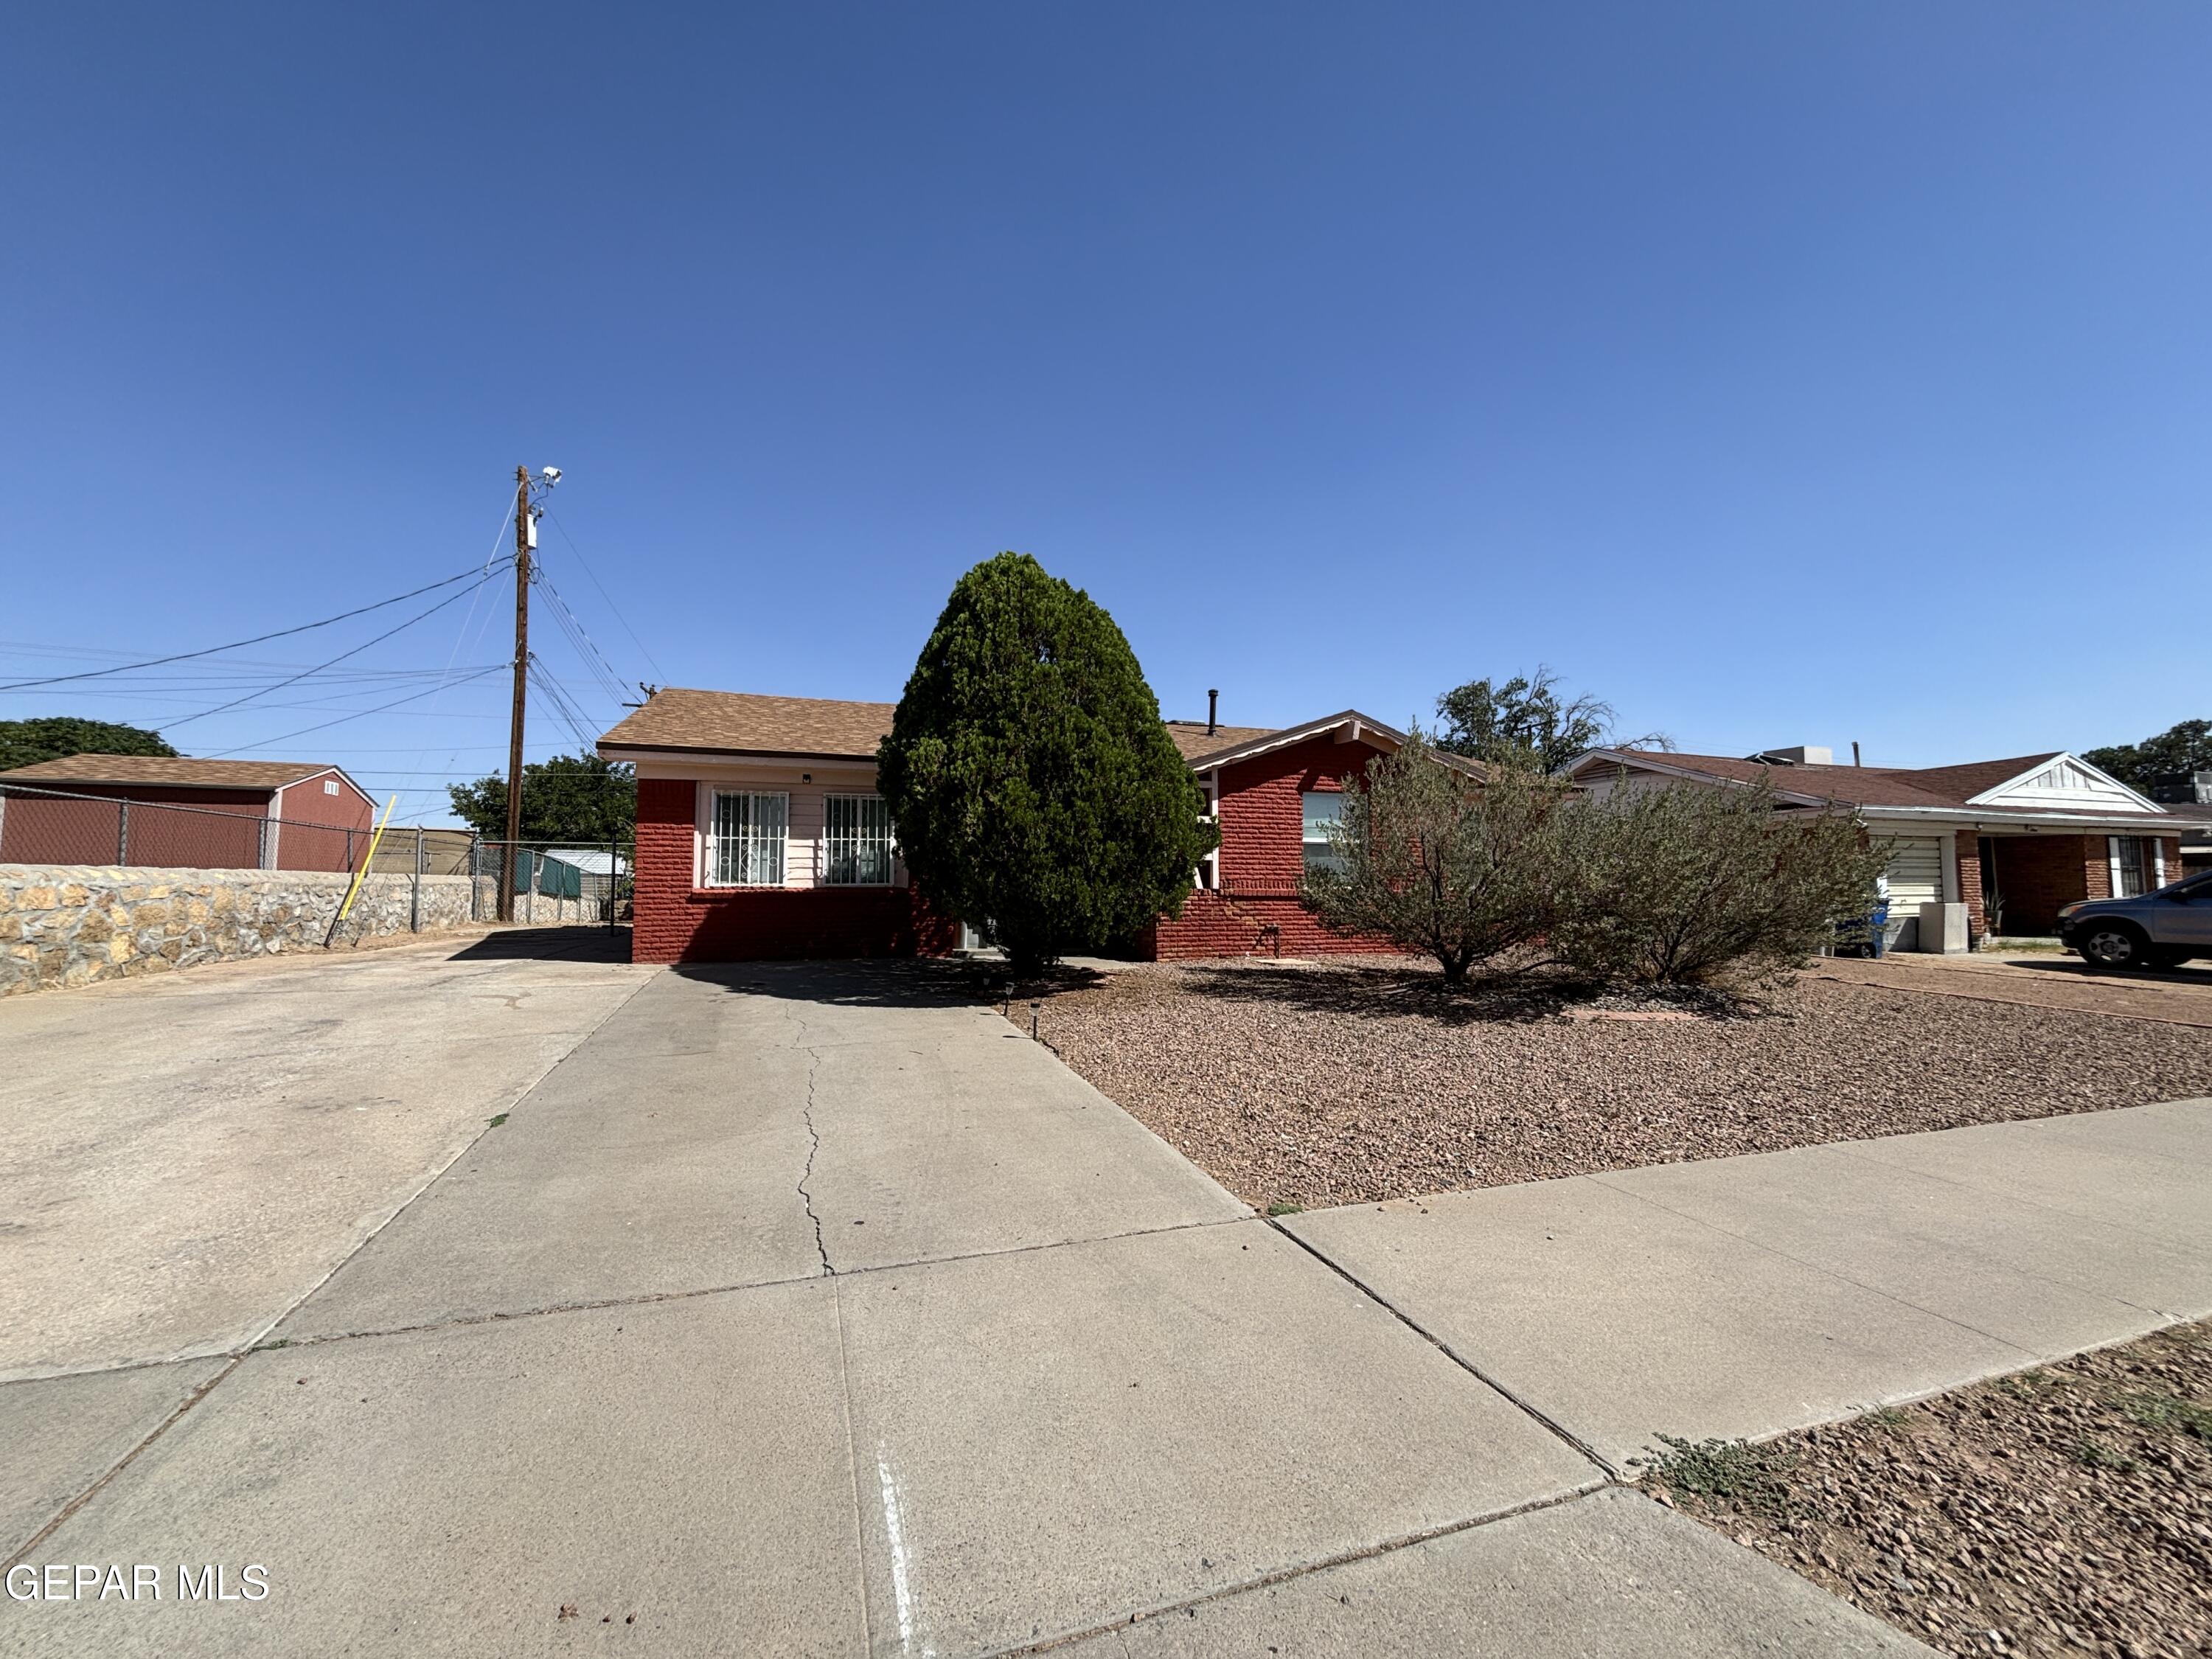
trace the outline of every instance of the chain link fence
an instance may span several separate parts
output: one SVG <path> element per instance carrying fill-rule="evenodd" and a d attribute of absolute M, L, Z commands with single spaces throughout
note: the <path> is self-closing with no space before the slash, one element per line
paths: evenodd
<path fill-rule="evenodd" d="M 477 840 L 471 848 L 469 872 L 473 878 L 474 920 L 486 922 L 504 920 L 532 926 L 592 923 L 614 927 L 630 919 L 634 842 L 627 838 L 600 842 Z M 501 915 L 501 890 L 510 896 L 509 915 Z"/>
<path fill-rule="evenodd" d="M 371 830 L 273 817 L 252 805 L 182 804 L 0 783 L 0 864 L 349 872 L 368 852 Z"/>

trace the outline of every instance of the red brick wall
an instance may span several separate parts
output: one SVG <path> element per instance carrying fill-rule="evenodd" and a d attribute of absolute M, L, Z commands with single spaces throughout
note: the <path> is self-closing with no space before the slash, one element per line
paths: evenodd
<path fill-rule="evenodd" d="M 828 888 L 695 890 L 693 886 L 696 784 L 691 780 L 645 780 L 639 782 L 632 956 L 636 963 L 669 963 L 946 954 L 957 944 L 957 926 L 937 916 L 908 888 Z"/>
<path fill-rule="evenodd" d="M 1160 918 L 1140 943 L 1143 953 L 1160 960 L 1258 954 L 1294 956 L 1395 950 L 1383 939 L 1343 937 L 1327 931 L 1296 898 L 1304 870 L 1302 793 L 1309 790 L 1338 790 L 1345 775 L 1359 775 L 1379 750 L 1364 743 L 1339 743 L 1326 736 L 1222 769 L 1218 808 L 1223 845 L 1218 860 L 1221 890 L 1194 892 L 1179 919 Z"/>
<path fill-rule="evenodd" d="M 2108 848 L 2104 836 L 2016 835 L 1994 837 L 1996 884 L 2003 902 L 2000 930 L 2008 935 L 2056 933 L 2057 909 L 2063 904 L 2082 899 L 2109 896 Z"/>
<path fill-rule="evenodd" d="M 1979 837 L 1971 830 L 1961 830 L 1954 836 L 1959 897 L 1967 908 L 1970 939 L 1978 940 L 1989 933 L 1983 902 L 1979 853 Z"/>

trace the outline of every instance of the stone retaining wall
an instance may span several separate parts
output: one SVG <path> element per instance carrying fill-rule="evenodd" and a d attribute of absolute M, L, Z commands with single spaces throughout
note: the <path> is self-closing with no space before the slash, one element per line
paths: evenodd
<path fill-rule="evenodd" d="M 0 865 L 0 995 L 161 971 L 206 963 L 320 948 L 350 880 L 345 873 Z M 335 943 L 341 946 L 371 936 L 451 930 L 471 921 L 471 880 L 466 876 L 422 876 L 418 902 L 412 875 L 370 875 Z"/>

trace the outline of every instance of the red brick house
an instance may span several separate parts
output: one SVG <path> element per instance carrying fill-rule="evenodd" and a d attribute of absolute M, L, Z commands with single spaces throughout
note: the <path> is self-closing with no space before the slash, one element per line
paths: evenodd
<path fill-rule="evenodd" d="M 0 772 L 0 862 L 111 865 L 179 868 L 252 868 L 334 872 L 349 869 L 367 848 L 376 809 L 372 799 L 341 768 L 323 763 L 82 754 Z"/>
<path fill-rule="evenodd" d="M 665 689 L 603 737 L 597 750 L 605 760 L 635 764 L 639 776 L 633 958 L 642 963 L 950 953 L 961 942 L 959 920 L 934 914 L 910 886 L 876 781 L 874 753 L 890 726 L 894 705 Z M 1306 860 L 1327 853 L 1318 826 L 1335 812 L 1343 778 L 1403 741 L 1401 734 L 1355 711 L 1283 730 L 1226 727 L 1207 721 L 1168 723 L 1221 827 L 1221 848 L 1196 873 L 1197 887 L 1180 919 L 1161 919 L 1135 945 L 1140 955 L 1170 957 L 1374 949 L 1325 933 L 1295 897 Z"/>
<path fill-rule="evenodd" d="M 1896 949 L 1919 949 L 1917 905 L 1925 902 L 1964 903 L 1973 938 L 1990 933 L 1985 895 L 1997 895 L 2001 914 L 1995 933 L 2015 935 L 2053 934 L 2058 907 L 2072 901 L 2150 890 L 2182 878 L 2182 836 L 2200 836 L 2206 827 L 2193 816 L 2171 811 L 2065 751 L 1935 768 L 1899 769 L 1835 765 L 1829 749 L 1807 746 L 1740 758 L 1640 750 L 1597 750 L 1579 757 L 1566 769 L 1574 780 L 1596 791 L 1686 781 L 1723 785 L 1769 780 L 1783 810 L 1842 807 L 1855 811 L 1873 834 L 1896 840 L 1890 871 L 1890 939 Z"/>

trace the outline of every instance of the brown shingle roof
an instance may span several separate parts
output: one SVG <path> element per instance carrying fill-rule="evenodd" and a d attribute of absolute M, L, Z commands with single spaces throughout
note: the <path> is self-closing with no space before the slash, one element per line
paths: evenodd
<path fill-rule="evenodd" d="M 1735 757 L 1651 751 L 1646 757 L 1651 763 L 1750 783 L 1765 776 L 1778 792 L 1875 810 L 1886 807 L 1967 811 L 1985 817 L 2033 818 L 2081 813 L 2081 807 L 1969 806 L 1973 797 L 2025 773 L 2063 751 L 1929 769 L 1889 769 L 1833 765 L 1774 764 Z"/>
<path fill-rule="evenodd" d="M 1204 723 L 1193 720 L 1167 720 L 1166 724 L 1170 738 L 1187 761 L 1194 765 L 1206 757 L 1271 734 L 1279 728 L 1253 728 L 1218 726 L 1209 734 Z"/>
<path fill-rule="evenodd" d="M 872 759 L 892 724 L 894 704 L 811 699 L 665 687 L 600 738 L 601 746 L 865 759 Z"/>
<path fill-rule="evenodd" d="M 51 783 L 58 787 L 70 782 L 268 790 L 272 791 L 298 780 L 337 769 L 327 763 L 81 754 L 0 772 L 0 778 L 24 783 Z"/>
<path fill-rule="evenodd" d="M 2057 757 L 2062 751 L 2050 751 L 2040 754 L 1945 767 L 1897 770 L 1893 775 L 1911 780 L 1914 786 L 1963 803 Z"/>

